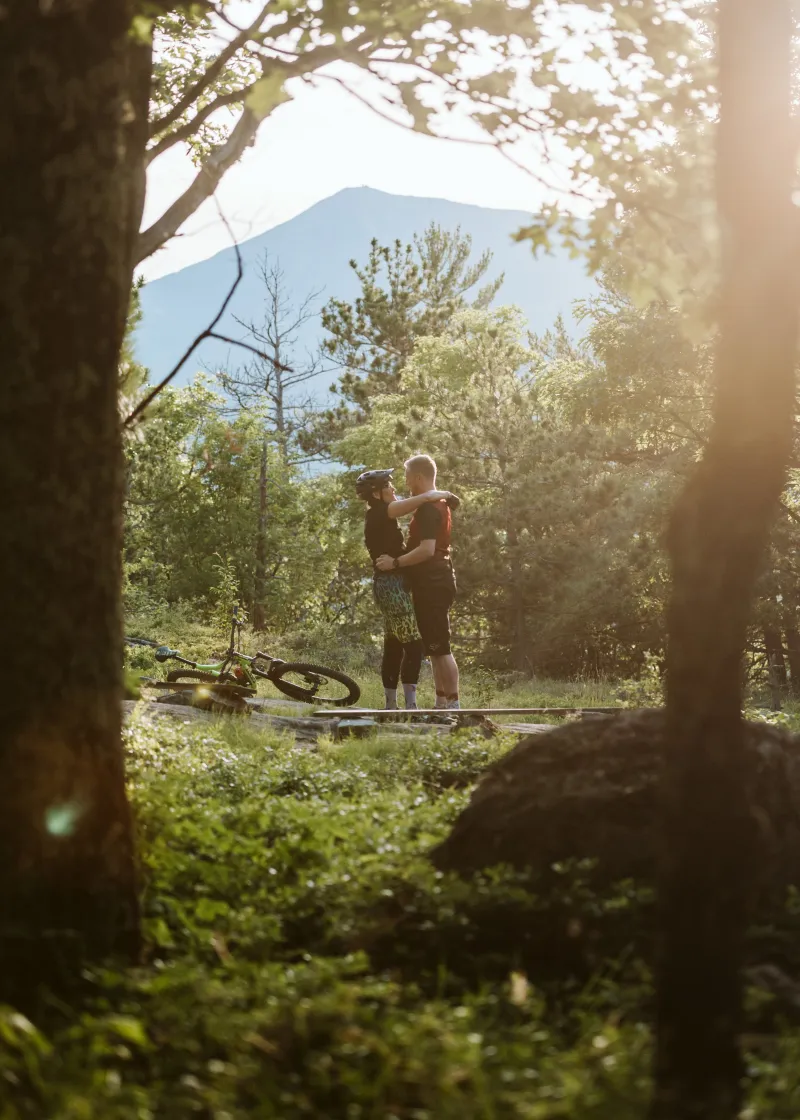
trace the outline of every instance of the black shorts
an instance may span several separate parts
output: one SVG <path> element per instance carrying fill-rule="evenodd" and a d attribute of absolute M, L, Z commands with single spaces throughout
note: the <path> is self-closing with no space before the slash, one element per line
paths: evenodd
<path fill-rule="evenodd" d="M 451 653 L 451 636 L 449 612 L 456 596 L 456 586 L 452 568 L 445 572 L 437 573 L 435 577 L 415 581 L 412 587 L 413 603 L 420 634 L 426 654 L 434 657 Z"/>

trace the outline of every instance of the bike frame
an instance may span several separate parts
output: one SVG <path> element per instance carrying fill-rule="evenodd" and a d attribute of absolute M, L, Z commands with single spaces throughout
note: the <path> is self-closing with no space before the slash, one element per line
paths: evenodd
<path fill-rule="evenodd" d="M 253 657 L 240 652 L 241 632 L 244 623 L 238 618 L 238 606 L 233 612 L 229 644 L 221 662 L 201 663 L 183 657 L 178 651 L 160 646 L 156 653 L 156 659 L 161 662 L 172 661 L 183 664 L 192 669 L 219 677 L 232 668 L 239 682 L 255 689 L 257 685 L 257 677 L 271 679 L 273 672 L 284 664 L 284 660 L 262 651 L 257 651 Z M 268 669 L 264 672 L 253 673 L 253 665 L 257 660 L 268 662 Z M 237 673 L 236 669 L 241 670 L 241 675 Z"/>

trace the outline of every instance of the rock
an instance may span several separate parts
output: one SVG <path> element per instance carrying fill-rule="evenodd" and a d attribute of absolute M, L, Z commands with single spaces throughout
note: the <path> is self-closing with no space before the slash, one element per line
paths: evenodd
<path fill-rule="evenodd" d="M 659 770 L 664 746 L 664 710 L 641 710 L 577 722 L 528 737 L 487 770 L 446 840 L 431 853 L 438 869 L 465 873 L 501 863 L 540 872 L 568 859 L 594 859 L 593 881 L 607 883 L 629 878 L 653 883 L 655 872 Z M 782 894 L 788 884 L 800 882 L 800 738 L 766 724 L 747 723 L 748 743 L 752 774 L 749 785 L 768 860 L 767 881 Z"/>
<path fill-rule="evenodd" d="M 234 718 L 246 718 L 249 726 L 266 730 L 270 729 L 291 730 L 299 743 L 314 744 L 320 736 L 333 734 L 333 721 L 323 719 L 282 717 L 253 712 L 244 716 L 234 714 Z M 180 693 L 176 699 L 172 693 L 167 701 L 125 701 L 122 709 L 128 718 L 135 711 L 144 712 L 151 717 L 172 719 L 185 723 L 190 722 L 215 720 L 221 718 L 219 712 L 207 711 L 197 707 L 180 702 Z"/>
<path fill-rule="evenodd" d="M 748 984 L 771 997 L 775 1003 L 776 1010 L 788 1018 L 794 1023 L 800 1022 L 800 984 L 785 973 L 782 969 L 771 963 L 762 963 L 744 970 L 744 978 Z"/>
<path fill-rule="evenodd" d="M 285 711 L 291 711 L 299 714 L 308 713 L 310 705 L 304 703 L 285 698 L 248 697 L 246 701 L 248 708 L 255 712 L 263 711 L 268 712 L 270 708 L 279 708 Z"/>

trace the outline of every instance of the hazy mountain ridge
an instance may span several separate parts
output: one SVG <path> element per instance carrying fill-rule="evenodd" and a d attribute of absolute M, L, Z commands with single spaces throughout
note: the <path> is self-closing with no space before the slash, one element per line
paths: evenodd
<path fill-rule="evenodd" d="M 218 331 L 238 339 L 245 334 L 234 319 L 259 320 L 264 293 L 255 266 L 265 253 L 282 267 L 293 301 L 299 303 L 311 292 L 319 291 L 319 307 L 332 297 L 352 299 L 359 287 L 348 261 L 365 262 L 372 237 L 387 245 L 398 239 L 405 243 L 433 222 L 449 230 L 458 226 L 472 237 L 475 257 L 488 248 L 494 253 L 491 277 L 505 272 L 505 281 L 494 303 L 520 306 L 534 331 L 543 333 L 561 313 L 569 319 L 572 301 L 588 296 L 596 289 L 581 260 L 572 260 L 564 250 L 535 259 L 527 245 L 513 242 L 512 234 L 531 219 L 527 212 L 490 209 L 443 200 L 391 195 L 368 188 L 353 188 L 339 192 L 287 222 L 240 244 L 244 275 Z M 232 247 L 200 263 L 148 283 L 141 292 L 142 320 L 135 337 L 136 357 L 151 370 L 151 380 L 157 381 L 168 373 L 191 342 L 215 317 L 236 275 L 236 254 Z M 215 340 L 205 340 L 190 358 L 175 382 L 184 385 L 197 370 L 226 364 L 234 366 L 246 361 L 246 352 Z M 324 332 L 315 318 L 299 339 L 299 348 L 314 349 Z M 317 387 L 324 391 L 331 379 L 328 374 Z"/>

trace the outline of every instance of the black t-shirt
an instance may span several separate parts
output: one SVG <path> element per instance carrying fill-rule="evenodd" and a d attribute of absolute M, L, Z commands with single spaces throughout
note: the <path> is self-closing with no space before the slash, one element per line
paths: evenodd
<path fill-rule="evenodd" d="M 389 517 L 387 503 L 380 502 L 368 507 L 365 518 L 365 528 L 364 537 L 366 546 L 374 563 L 380 555 L 387 555 L 397 557 L 404 553 L 404 541 L 403 534 L 396 520 Z"/>
<path fill-rule="evenodd" d="M 437 504 L 428 502 L 419 507 L 415 514 L 415 520 L 420 541 L 438 538 L 442 528 L 442 516 Z"/>
<path fill-rule="evenodd" d="M 421 505 L 414 514 L 409 530 L 407 549 L 410 552 L 426 540 L 434 540 L 436 551 L 430 559 L 404 569 L 408 574 L 415 592 L 427 588 L 431 591 L 451 592 L 455 586 L 450 554 L 451 514 L 445 502 L 432 502 Z"/>

